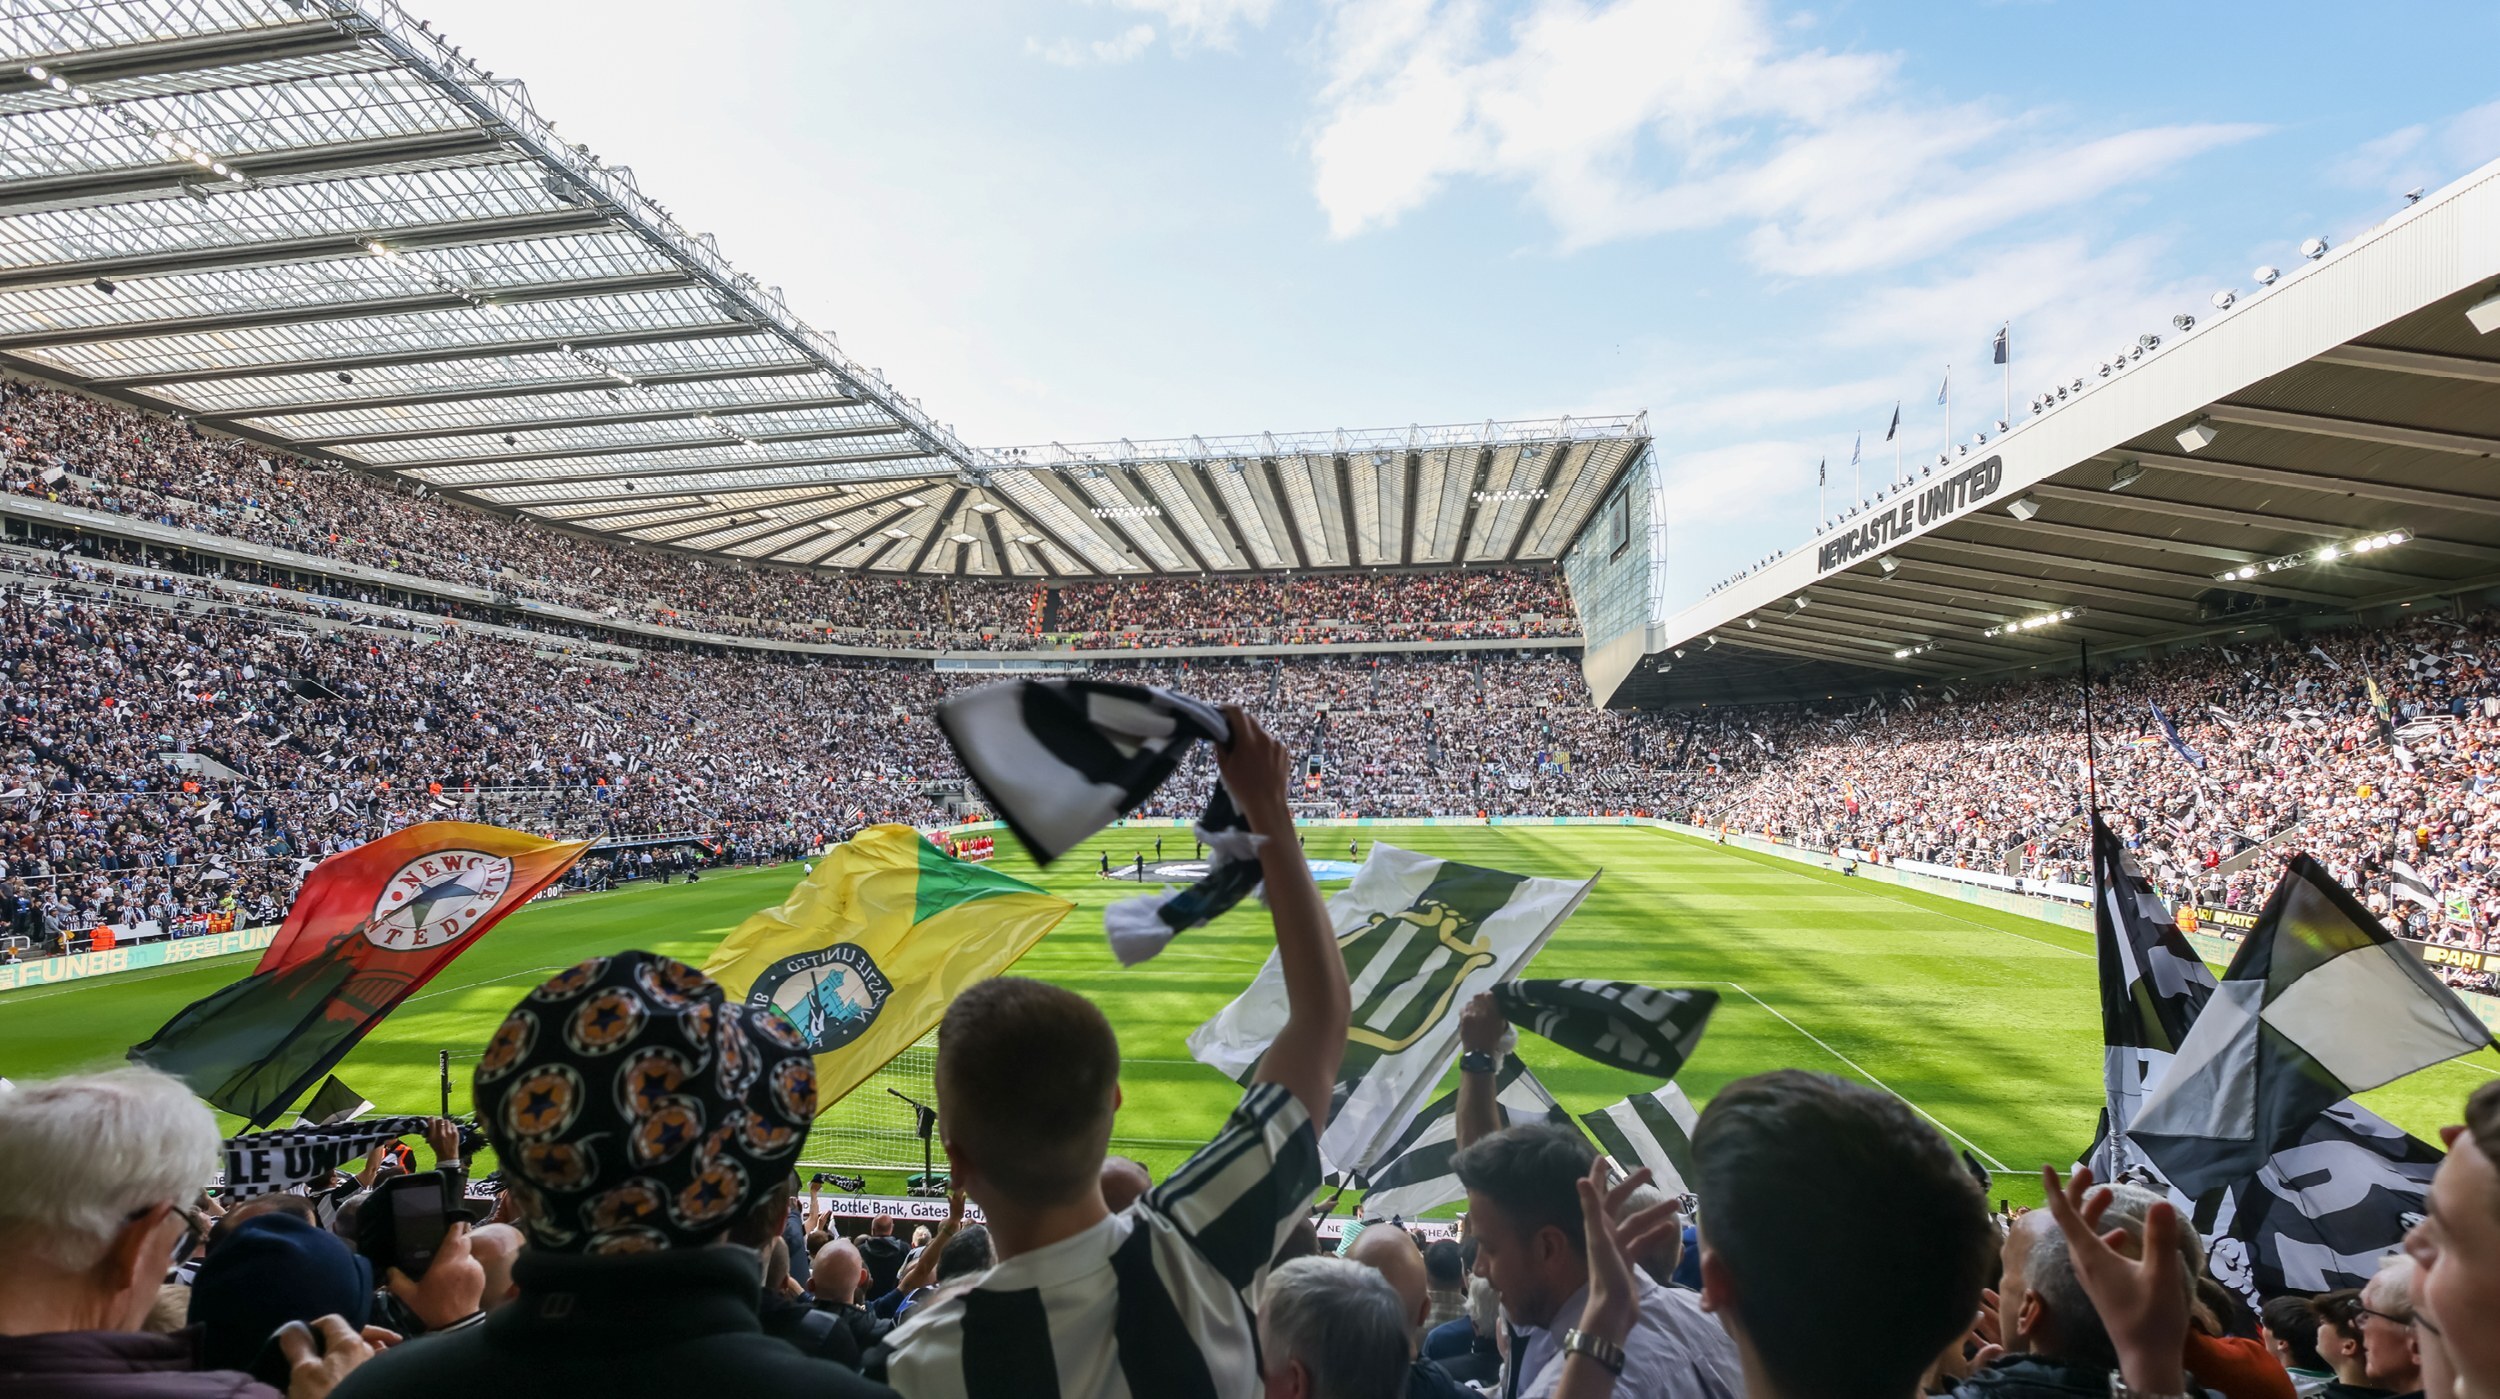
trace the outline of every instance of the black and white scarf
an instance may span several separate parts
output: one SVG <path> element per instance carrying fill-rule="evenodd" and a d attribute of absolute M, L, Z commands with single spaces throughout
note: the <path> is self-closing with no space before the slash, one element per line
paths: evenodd
<path fill-rule="evenodd" d="M 1717 992 L 1706 990 L 1661 990 L 1623 982 L 1573 979 L 1516 981 L 1497 984 L 1490 991 L 1508 1022 L 1593 1061 L 1632 1072 L 1671 1080 L 1695 1050 L 1718 1001 Z"/>
<path fill-rule="evenodd" d="M 954 753 L 992 808 L 1040 864 L 1046 865 L 1143 804 L 1179 769 L 1195 742 L 1230 743 L 1230 726 L 1216 708 L 1156 687 L 1078 680 L 1012 680 L 953 695 L 939 704 L 936 718 Z M 1179 933 L 1221 915 L 1258 888 L 1261 879 L 1257 856 L 1263 838 L 1253 834 L 1219 781 L 1197 824 L 1196 836 L 1209 849 L 1210 870 L 1185 889 L 1123 900 L 1104 911 L 1107 940 L 1123 966 L 1156 956 Z"/>
<path fill-rule="evenodd" d="M 366 1118 L 333 1126 L 309 1126 L 246 1134 L 223 1141 L 225 1197 L 232 1199 L 295 1189 L 322 1180 L 332 1171 L 371 1152 L 376 1147 L 400 1137 L 425 1133 L 433 1119 L 420 1116 Z"/>

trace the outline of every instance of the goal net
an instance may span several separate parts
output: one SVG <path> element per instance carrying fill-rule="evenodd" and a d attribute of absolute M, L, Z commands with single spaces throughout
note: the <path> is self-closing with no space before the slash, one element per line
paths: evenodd
<path fill-rule="evenodd" d="M 934 1070 L 937 1036 L 933 1030 L 816 1118 L 798 1163 L 802 1169 L 920 1171 L 923 1158 L 914 1109 L 888 1089 L 935 1107 Z M 941 1171 L 946 1166 L 942 1147 L 933 1147 L 932 1157 Z"/>

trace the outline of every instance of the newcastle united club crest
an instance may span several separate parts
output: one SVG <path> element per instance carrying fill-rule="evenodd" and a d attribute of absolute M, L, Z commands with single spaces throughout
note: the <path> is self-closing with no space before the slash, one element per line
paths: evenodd
<path fill-rule="evenodd" d="M 844 943 L 783 959 L 758 977 L 745 996 L 749 1007 L 772 1009 L 798 1030 L 810 1051 L 822 1055 L 858 1039 L 873 1022 L 892 990 L 891 983 L 863 948 L 851 943 Z"/>
<path fill-rule="evenodd" d="M 415 951 L 438 947 L 467 935 L 494 909 L 509 887 L 514 869 L 507 858 L 471 850 L 440 850 L 410 861 L 386 880 L 362 932 L 368 941 L 392 951 Z"/>

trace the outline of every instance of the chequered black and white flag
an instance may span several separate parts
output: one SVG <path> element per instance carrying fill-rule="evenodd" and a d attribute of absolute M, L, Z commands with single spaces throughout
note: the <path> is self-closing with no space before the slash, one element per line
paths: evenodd
<path fill-rule="evenodd" d="M 936 719 L 963 767 L 1005 824 L 1040 863 L 1045 865 L 1145 803 L 1179 768 L 1196 742 L 1230 743 L 1230 725 L 1216 708 L 1160 688 L 1083 680 L 1013 680 L 949 696 L 938 707 Z M 1153 957 L 1179 932 L 1212 920 L 1258 888 L 1261 879 L 1257 856 L 1259 844 L 1219 781 L 1198 822 L 1198 837 L 1209 848 L 1209 871 L 1186 889 L 1120 901 L 1105 911 L 1105 931 L 1115 954 L 1125 966 Z"/>

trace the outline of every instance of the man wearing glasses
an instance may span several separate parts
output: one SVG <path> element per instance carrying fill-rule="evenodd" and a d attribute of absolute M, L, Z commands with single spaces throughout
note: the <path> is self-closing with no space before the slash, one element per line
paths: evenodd
<path fill-rule="evenodd" d="M 2358 1324 L 2364 1347 L 2364 1364 L 2370 1384 L 2399 1396 L 2415 1395 L 2423 1389 L 2420 1351 L 2414 1321 L 2413 1285 L 2415 1265 L 2411 1258 L 2399 1253 L 2386 1259 L 2361 1293 Z"/>
<path fill-rule="evenodd" d="M 141 1331 L 169 1270 L 190 1253 L 206 1229 L 193 1205 L 220 1146 L 214 1118 L 180 1081 L 151 1070 L 131 1068 L 0 1089 L 0 1267 L 0 1393 L 30 1396 L 145 1393 L 158 1399 L 276 1399 L 276 1392 L 236 1372 L 195 1371 L 192 1338 Z M 295 1363 L 291 1399 L 314 1399 L 371 1350 L 339 1318 L 326 1316 L 317 1324 L 324 1354 L 305 1335 L 282 1345 Z"/>

